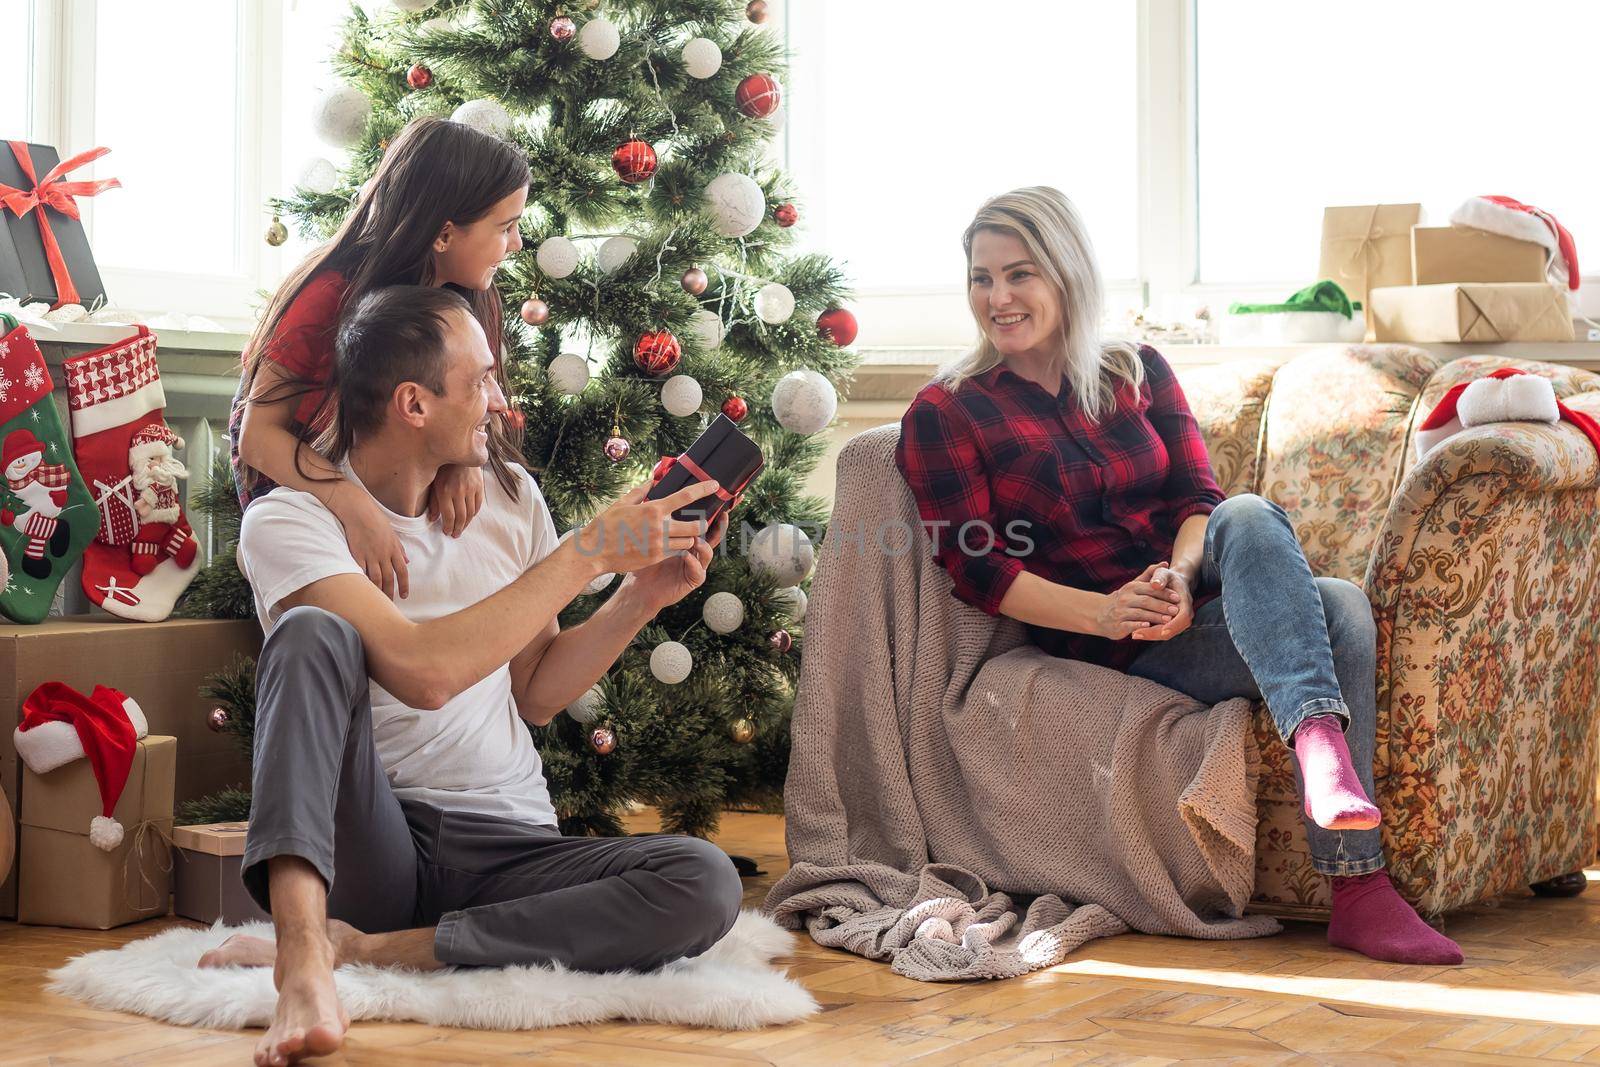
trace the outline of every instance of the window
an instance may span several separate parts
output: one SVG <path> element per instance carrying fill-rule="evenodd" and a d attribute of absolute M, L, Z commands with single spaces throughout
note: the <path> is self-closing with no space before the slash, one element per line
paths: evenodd
<path fill-rule="evenodd" d="M 0 27 L 6 27 L 5 38 L 6 58 L 0 65 L 0 140 L 29 140 L 32 126 L 33 74 L 31 59 L 33 35 L 32 16 L 33 0 L 0 0 Z"/>
<path fill-rule="evenodd" d="M 1347 0 L 1333 9 L 1267 0 L 1195 0 L 1198 277 L 1204 283 L 1282 282 L 1291 288 L 1314 280 L 1324 205 L 1421 201 L 1427 222 L 1444 226 L 1453 207 L 1474 194 L 1504 194 L 1543 207 L 1561 219 L 1583 249 L 1600 238 L 1600 199 L 1594 195 L 1594 174 L 1600 171 L 1600 142 L 1583 131 L 1597 82 L 1584 61 L 1551 43 L 1600 41 L 1600 6 L 1568 0 L 1523 0 L 1511 15 L 1498 4 L 1398 4 L 1388 0 Z"/>
<path fill-rule="evenodd" d="M 958 295 L 964 287 L 959 239 L 976 208 L 989 196 L 1024 185 L 1053 184 L 1071 197 L 1088 223 L 1106 277 L 1131 280 L 1138 276 L 1138 4 L 1130 2 L 1096 4 L 1033 0 L 905 5 L 844 0 L 808 0 L 787 8 L 791 59 L 790 157 L 810 246 L 844 263 L 860 292 L 935 287 Z"/>
<path fill-rule="evenodd" d="M 140 3 L 100 2 L 96 27 L 94 143 L 114 150 L 98 164 L 98 176 L 116 175 L 123 187 L 100 195 L 91 239 L 99 266 L 200 275 L 232 274 L 240 270 L 240 235 L 234 223 L 239 195 L 240 6 L 215 0 L 165 0 L 159 19 Z M 62 145 L 63 155 L 80 147 Z"/>

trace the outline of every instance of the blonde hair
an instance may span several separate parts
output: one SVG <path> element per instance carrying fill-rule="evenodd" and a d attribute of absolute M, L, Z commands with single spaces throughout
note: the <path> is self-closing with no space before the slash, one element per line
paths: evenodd
<path fill-rule="evenodd" d="M 983 203 L 963 236 L 970 285 L 971 254 L 974 235 L 983 230 L 1018 236 L 1047 282 L 1052 285 L 1061 305 L 1062 365 L 1080 409 L 1093 422 L 1114 408 L 1118 380 L 1138 389 L 1145 375 L 1136 345 L 1120 340 L 1103 340 L 1099 332 L 1105 290 L 1087 230 L 1072 203 L 1059 190 L 1042 185 L 1009 191 Z M 1004 358 L 986 334 L 981 316 L 973 312 L 980 336 L 975 347 L 958 361 L 942 369 L 935 379 L 953 392 L 964 382 L 997 366 Z"/>

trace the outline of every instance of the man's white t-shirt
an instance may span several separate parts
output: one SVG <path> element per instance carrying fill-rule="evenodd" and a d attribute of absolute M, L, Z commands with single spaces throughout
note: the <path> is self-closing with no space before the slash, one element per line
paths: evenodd
<path fill-rule="evenodd" d="M 413 709 L 400 702 L 375 681 L 369 681 L 376 750 L 395 794 L 402 799 L 540 824 L 557 824 L 537 750 L 515 707 L 509 667 L 506 663 L 435 711 Z M 409 596 L 394 603 L 404 616 L 416 623 L 451 614 L 499 592 L 555 549 L 558 540 L 547 505 L 533 478 L 520 466 L 512 466 L 521 494 L 514 500 L 486 468 L 484 506 L 458 539 L 444 534 L 439 521 L 385 512 L 408 556 Z M 281 600 L 318 580 L 340 574 L 364 575 L 350 553 L 340 521 L 312 495 L 281 486 L 248 505 L 240 534 L 240 564 L 254 591 L 256 610 L 264 631 L 269 634 L 282 613 Z M 361 484 L 346 465 L 345 476 Z"/>

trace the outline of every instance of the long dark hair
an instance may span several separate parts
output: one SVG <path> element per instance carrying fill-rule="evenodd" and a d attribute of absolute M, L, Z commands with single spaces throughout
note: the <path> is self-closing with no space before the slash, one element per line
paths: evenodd
<path fill-rule="evenodd" d="M 530 174 L 525 158 L 512 145 L 459 123 L 435 117 L 420 117 L 410 122 L 390 143 L 369 186 L 331 240 L 313 252 L 282 283 L 247 345 L 240 395 L 248 402 L 277 404 L 319 389 L 327 390 L 315 415 L 296 431 L 301 443 L 311 448 L 338 400 L 326 384 L 293 376 L 254 401 L 249 399 L 257 370 L 270 349 L 286 310 L 317 274 L 331 270 L 342 274 L 347 282 L 339 303 L 339 319 L 369 291 L 393 285 L 432 285 L 435 280 L 432 244 L 447 221 L 463 227 L 484 218 L 498 202 L 529 184 Z M 510 395 L 502 353 L 502 302 L 496 287 L 480 291 L 452 287 L 465 299 L 487 336 L 502 390 Z M 521 431 L 507 418 L 490 422 L 490 465 L 499 483 L 515 497 L 518 484 L 507 465 L 520 459 Z M 339 323 L 327 324 L 330 344 Z M 246 485 L 254 481 L 254 472 L 245 471 Z"/>

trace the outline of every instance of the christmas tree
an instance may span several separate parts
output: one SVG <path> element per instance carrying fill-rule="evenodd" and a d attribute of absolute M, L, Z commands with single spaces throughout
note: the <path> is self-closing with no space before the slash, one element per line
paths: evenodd
<path fill-rule="evenodd" d="M 496 279 L 508 313 L 505 356 L 525 434 L 523 454 L 562 531 L 573 529 L 651 472 L 659 457 L 680 455 L 720 410 L 761 446 L 767 465 L 745 492 L 704 586 L 649 625 L 595 689 L 535 735 L 565 832 L 617 833 L 627 803 L 655 804 L 669 830 L 707 834 L 727 806 L 772 808 L 781 798 L 804 609 L 802 539 L 821 537 L 828 504 L 804 493 L 804 481 L 826 448 L 820 433 L 835 414 L 835 386 L 855 364 L 843 276 L 825 256 L 790 253 L 798 208 L 785 178 L 766 158 L 782 120 L 783 44 L 765 29 L 764 0 L 595 0 L 564 4 L 524 0 L 375 0 L 353 9 L 332 67 L 345 83 L 322 99 L 315 119 L 319 136 L 348 150 L 344 165 L 313 160 L 297 190 L 272 206 L 311 239 L 331 237 L 381 159 L 388 140 L 418 114 L 449 116 L 518 145 L 533 172 L 521 252 L 507 261 Z M 596 585 L 561 614 L 563 627 L 583 621 L 616 588 Z M 249 603 L 226 595 L 232 560 L 220 560 L 207 599 L 218 605 Z"/>

